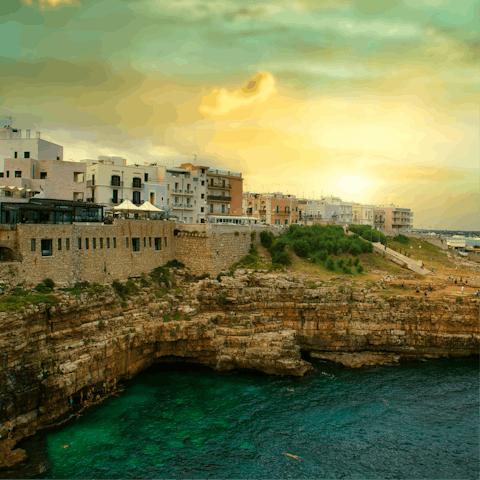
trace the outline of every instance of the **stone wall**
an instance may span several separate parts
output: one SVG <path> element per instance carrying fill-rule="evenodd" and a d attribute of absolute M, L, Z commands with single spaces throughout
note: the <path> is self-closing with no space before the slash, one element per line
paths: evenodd
<path fill-rule="evenodd" d="M 18 225 L 16 235 L 17 250 L 22 256 L 22 261 L 2 265 L 4 271 L 0 270 L 0 279 L 9 283 L 18 283 L 22 282 L 26 285 L 34 285 L 46 278 L 51 278 L 57 285 L 88 281 L 103 284 L 133 276 L 140 276 L 142 272 L 147 272 L 174 259 L 174 247 L 173 236 L 174 222 L 138 220 L 131 221 L 119 219 L 112 225 L 91 225 L 85 224 L 63 225 Z M 42 241 L 51 240 L 51 255 L 42 255 Z M 132 241 L 135 237 L 139 239 L 139 252 L 133 252 Z M 161 250 L 154 249 L 157 237 L 161 243 Z"/>

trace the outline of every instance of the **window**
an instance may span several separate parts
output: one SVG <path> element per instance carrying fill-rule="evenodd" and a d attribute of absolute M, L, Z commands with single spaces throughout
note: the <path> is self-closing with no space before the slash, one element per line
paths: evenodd
<path fill-rule="evenodd" d="M 9 175 L 9 171 L 6 171 L 6 176 L 8 179 Z"/>
<path fill-rule="evenodd" d="M 141 197 L 140 199 L 141 192 L 137 191 L 134 191 L 133 194 L 133 203 L 136 204 L 140 204 L 141 202 Z"/>
<path fill-rule="evenodd" d="M 203 187 L 205 185 L 205 181 L 202 181 L 201 184 Z"/>
<path fill-rule="evenodd" d="M 78 239 L 78 249 L 80 250 L 82 247 L 82 242 L 80 236 Z"/>
<path fill-rule="evenodd" d="M 119 203 L 118 200 L 118 190 L 115 189 L 113 190 L 112 203 Z"/>
<path fill-rule="evenodd" d="M 201 213 L 204 213 L 204 207 L 201 207 Z"/>
<path fill-rule="evenodd" d="M 275 223 L 276 225 L 280 225 L 280 220 L 279 219 L 275 219 Z"/>
<path fill-rule="evenodd" d="M 154 239 L 155 243 L 155 250 L 161 250 L 161 238 L 156 238 Z"/>
<path fill-rule="evenodd" d="M 47 172 L 40 172 L 40 179 L 46 179 L 47 177 Z"/>
<path fill-rule="evenodd" d="M 132 238 L 132 250 L 135 252 L 139 252 L 140 250 L 140 238 Z"/>
<path fill-rule="evenodd" d="M 24 152 L 24 158 L 30 158 L 30 152 Z"/>
<path fill-rule="evenodd" d="M 205 194 L 201 194 L 201 199 L 204 199 L 205 198 Z"/>
<path fill-rule="evenodd" d="M 57 243 L 57 247 L 59 251 L 62 250 L 62 240 L 63 239 L 59 238 Z"/>
<path fill-rule="evenodd" d="M 146 245 L 146 237 L 144 237 L 143 240 L 143 246 L 145 249 Z"/>
<path fill-rule="evenodd" d="M 31 251 L 35 251 L 36 246 L 36 242 L 35 239 L 31 239 Z"/>
<path fill-rule="evenodd" d="M 41 242 L 41 248 L 42 256 L 52 256 L 52 239 L 42 239 Z"/>
<path fill-rule="evenodd" d="M 276 213 L 279 213 L 279 207 L 277 204 L 276 209 Z"/>
<path fill-rule="evenodd" d="M 149 247 L 152 247 L 152 239 L 153 238 L 149 237 Z"/>
<path fill-rule="evenodd" d="M 56 160 L 60 160 L 60 157 L 58 156 L 57 155 Z"/>
<path fill-rule="evenodd" d="M 141 188 L 141 178 L 135 177 L 133 178 L 133 182 L 132 184 L 133 188 Z"/>
<path fill-rule="evenodd" d="M 113 237 L 113 248 L 116 248 L 116 239 L 117 238 Z"/>
<path fill-rule="evenodd" d="M 66 238 L 65 241 L 65 248 L 66 250 L 70 250 L 70 243 L 69 238 Z"/>
<path fill-rule="evenodd" d="M 17 178 L 21 178 L 22 176 L 22 172 L 20 171 L 15 171 L 14 173 L 14 177 Z"/>
<path fill-rule="evenodd" d="M 18 153 L 16 150 L 14 153 L 14 158 L 18 158 Z"/>
<path fill-rule="evenodd" d="M 102 249 L 103 249 L 103 238 L 100 238 L 99 241 L 99 248 Z"/>
<path fill-rule="evenodd" d="M 110 247 L 110 238 L 107 238 L 106 241 L 106 246 L 108 250 Z"/>
<path fill-rule="evenodd" d="M 4 178 L 4 172 L 0 172 L 0 178 Z"/>
<path fill-rule="evenodd" d="M 112 175 L 111 178 L 111 185 L 114 186 L 121 186 L 120 181 L 120 176 L 116 175 Z"/>
<path fill-rule="evenodd" d="M 165 237 L 164 240 L 164 246 L 167 247 L 167 237 Z"/>
<path fill-rule="evenodd" d="M 127 236 L 125 240 L 126 240 L 126 248 L 130 247 L 129 246 L 129 240 Z"/>
<path fill-rule="evenodd" d="M 148 173 L 144 173 L 144 181 L 147 182 L 148 182 Z"/>
<path fill-rule="evenodd" d="M 88 249 L 89 249 L 89 240 L 87 237 L 85 240 L 85 248 Z"/>
<path fill-rule="evenodd" d="M 210 213 L 213 213 L 213 204 L 210 204 Z"/>
<path fill-rule="evenodd" d="M 96 238 L 93 238 L 92 241 L 92 248 L 95 249 L 96 249 Z"/>
<path fill-rule="evenodd" d="M 226 213 L 225 212 L 225 206 L 226 205 L 222 204 L 221 209 L 222 214 Z"/>

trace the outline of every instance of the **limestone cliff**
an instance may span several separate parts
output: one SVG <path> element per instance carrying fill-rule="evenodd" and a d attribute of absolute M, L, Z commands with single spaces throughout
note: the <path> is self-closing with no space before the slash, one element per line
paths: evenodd
<path fill-rule="evenodd" d="M 73 398 L 73 411 L 78 408 L 91 387 L 101 394 L 104 383 L 128 379 L 155 362 L 180 360 L 205 364 L 217 370 L 252 369 L 269 374 L 302 376 L 313 367 L 301 358 L 300 351 L 335 360 L 348 353 L 361 352 L 406 356 L 471 355 L 479 352 L 479 305 L 468 299 L 463 304 L 392 296 L 386 299 L 371 292 L 364 286 L 305 284 L 286 275 L 237 271 L 233 277 L 223 276 L 220 281 L 207 279 L 189 284 L 184 283 L 184 271 L 177 271 L 173 282 L 174 286 L 163 297 L 149 287 L 144 288 L 125 304 L 109 287 L 103 294 L 60 295 L 58 304 L 48 310 L 41 306 L 16 314 L 0 314 L 0 466 L 12 466 L 23 460 L 23 451 L 12 449 L 18 441 L 69 412 L 69 396 Z M 14 427 L 11 435 L 7 430 L 7 421 Z"/>

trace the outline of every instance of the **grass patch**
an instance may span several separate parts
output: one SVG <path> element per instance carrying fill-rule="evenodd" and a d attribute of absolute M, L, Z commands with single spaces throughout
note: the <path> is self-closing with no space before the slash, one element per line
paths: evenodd
<path fill-rule="evenodd" d="M 51 293 L 37 293 L 33 294 L 19 287 L 15 287 L 8 296 L 6 295 L 0 298 L 0 312 L 12 312 L 16 311 L 23 312 L 29 304 L 33 305 L 44 304 L 49 308 L 60 301 Z"/>

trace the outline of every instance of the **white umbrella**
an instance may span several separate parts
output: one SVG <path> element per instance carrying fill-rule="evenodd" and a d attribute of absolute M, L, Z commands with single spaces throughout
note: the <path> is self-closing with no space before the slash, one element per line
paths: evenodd
<path fill-rule="evenodd" d="M 139 213 L 139 208 L 135 205 L 128 199 L 126 199 L 119 205 L 113 208 L 114 211 L 126 211 L 128 214 L 130 211 Z"/>
<path fill-rule="evenodd" d="M 156 207 L 148 201 L 146 201 L 137 209 L 147 212 L 164 212 L 163 210 Z"/>

